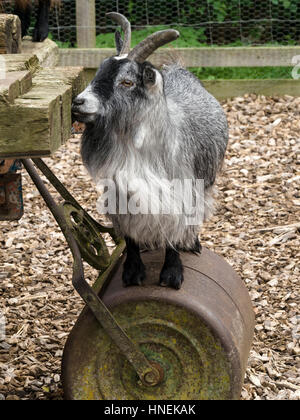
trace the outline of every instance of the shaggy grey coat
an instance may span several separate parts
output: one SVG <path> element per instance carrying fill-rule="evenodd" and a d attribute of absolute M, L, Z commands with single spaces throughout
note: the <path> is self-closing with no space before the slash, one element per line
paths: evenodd
<path fill-rule="evenodd" d="M 196 77 L 188 71 L 176 64 L 165 66 L 160 72 L 149 63 L 140 64 L 122 57 L 115 57 L 107 60 L 102 64 L 93 82 L 77 99 L 77 110 L 86 116 L 80 119 L 87 125 L 83 138 L 81 151 L 84 162 L 95 181 L 99 185 L 107 185 L 106 180 L 114 180 L 115 190 L 108 189 L 98 204 L 98 209 L 103 210 L 104 204 L 113 199 L 110 194 L 117 193 L 116 214 L 109 214 L 115 228 L 123 235 L 132 238 L 136 243 L 151 248 L 173 246 L 179 249 L 191 249 L 199 232 L 199 228 L 203 221 L 208 218 L 213 209 L 213 187 L 217 174 L 221 167 L 228 142 L 228 129 L 225 114 L 218 101 L 208 93 Z M 187 196 L 170 187 L 175 180 L 191 180 L 189 195 L 199 204 L 193 216 L 197 221 L 196 225 L 189 222 L 190 208 L 185 208 Z M 132 197 L 137 198 L 138 208 L 133 206 L 133 210 L 124 215 L 120 208 L 120 202 L 130 202 Z M 161 209 L 173 207 L 174 211 L 166 215 Z M 150 207 L 153 212 L 146 214 L 142 211 Z M 196 179 L 204 181 L 196 184 Z"/>

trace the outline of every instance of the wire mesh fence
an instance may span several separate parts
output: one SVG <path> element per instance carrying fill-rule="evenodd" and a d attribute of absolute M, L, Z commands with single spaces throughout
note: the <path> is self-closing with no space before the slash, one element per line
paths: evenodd
<path fill-rule="evenodd" d="M 115 25 L 104 14 L 110 11 L 117 11 L 126 15 L 131 21 L 133 30 L 152 29 L 160 28 L 179 27 L 188 45 L 190 39 L 191 46 L 204 45 L 263 45 L 268 44 L 297 45 L 300 41 L 300 4 L 299 0 L 185 0 L 95 0 L 96 14 L 96 31 L 98 36 L 115 31 Z M 62 0 L 62 7 L 52 9 L 50 20 L 50 30 L 54 39 L 70 47 L 76 46 L 76 0 Z M 6 1 L 7 11 L 11 9 L 10 1 Z"/>

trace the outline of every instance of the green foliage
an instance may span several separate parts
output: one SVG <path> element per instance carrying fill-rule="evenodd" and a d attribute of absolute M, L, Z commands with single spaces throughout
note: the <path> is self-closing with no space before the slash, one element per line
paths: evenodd
<path fill-rule="evenodd" d="M 59 48 L 72 48 L 72 46 L 71 42 L 64 42 L 54 39 L 54 38 L 52 33 L 49 33 L 48 37 L 52 40 L 57 44 Z"/>
<path fill-rule="evenodd" d="M 204 80 L 231 79 L 292 79 L 292 67 L 254 67 L 246 68 L 240 67 L 212 68 L 206 67 L 208 68 L 194 68 L 188 69 L 194 73 L 199 79 Z"/>
<path fill-rule="evenodd" d="M 300 42 L 300 29 L 296 22 L 300 20 L 300 0 L 156 0 L 155 2 L 135 0 L 121 0 L 119 3 L 121 12 L 128 16 L 134 28 L 163 25 L 165 27 L 173 27 L 175 23 L 181 27 L 196 27 L 200 34 L 200 42 L 212 43 L 222 45 L 238 41 L 250 44 L 263 44 L 267 42 L 277 42 L 287 44 Z"/>
<path fill-rule="evenodd" d="M 207 0 L 207 2 L 210 6 L 211 5 L 214 15 L 215 14 L 217 22 L 224 22 L 225 19 L 228 14 L 228 5 L 232 2 L 227 2 L 220 0 Z M 237 7 L 238 5 L 239 4 L 235 4 L 234 7 Z M 234 1 L 234 3 L 238 3 L 238 1 Z"/>
<path fill-rule="evenodd" d="M 172 28 L 177 29 L 180 33 L 180 38 L 172 44 L 178 48 L 199 47 L 205 45 L 206 39 L 204 35 L 204 29 L 202 28 L 198 29 L 186 27 L 180 27 L 172 26 Z M 159 25 L 144 28 L 144 29 L 132 31 L 132 46 L 136 45 L 143 40 L 149 35 L 155 32 L 160 30 L 165 29 L 165 26 Z M 97 36 L 96 43 L 97 48 L 115 48 L 115 42 L 114 33 L 105 33 Z M 169 45 L 165 46 L 169 48 Z"/>

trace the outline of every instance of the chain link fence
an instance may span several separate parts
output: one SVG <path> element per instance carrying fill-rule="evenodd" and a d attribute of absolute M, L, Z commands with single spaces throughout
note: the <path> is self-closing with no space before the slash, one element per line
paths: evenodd
<path fill-rule="evenodd" d="M 188 29 L 196 31 L 196 40 L 199 44 L 216 45 L 263 45 L 267 44 L 298 45 L 300 41 L 300 4 L 299 0 L 169 0 L 96 0 L 96 27 L 97 35 L 114 31 L 115 27 L 110 20 L 105 17 L 105 13 L 112 11 L 117 11 L 126 15 L 131 20 L 133 31 L 154 26 L 187 28 L 186 37 L 190 36 Z M 54 39 L 63 43 L 70 47 L 76 47 L 76 0 L 62 0 L 62 7 L 52 9 L 50 20 L 50 30 Z M 12 9 L 7 0 L 6 9 Z M 195 42 L 195 35 L 192 40 Z"/>

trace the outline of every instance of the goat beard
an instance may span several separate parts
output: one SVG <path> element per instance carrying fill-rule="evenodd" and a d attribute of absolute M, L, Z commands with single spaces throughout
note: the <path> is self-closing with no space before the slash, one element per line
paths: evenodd
<path fill-rule="evenodd" d="M 32 1 L 33 0 L 0 0 L 0 10 L 4 9 L 5 2 L 6 3 L 15 3 L 16 6 L 24 10 L 29 6 L 31 5 Z M 46 1 L 50 1 L 50 3 L 51 7 L 60 6 L 61 4 L 61 0 L 43 0 Z M 36 3 L 38 3 L 38 0 L 35 0 Z"/>

